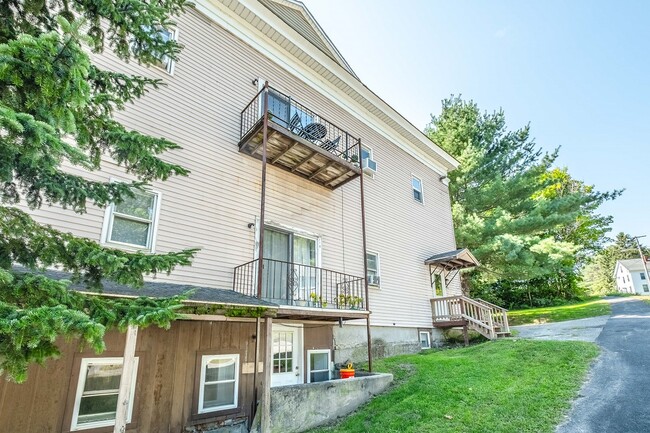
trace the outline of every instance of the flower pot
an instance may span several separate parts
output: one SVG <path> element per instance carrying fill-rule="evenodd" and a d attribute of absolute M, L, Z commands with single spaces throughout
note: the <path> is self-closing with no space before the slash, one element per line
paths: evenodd
<path fill-rule="evenodd" d="M 355 370 L 352 368 L 341 368 L 340 371 L 340 378 L 343 379 L 354 378 L 355 374 Z"/>

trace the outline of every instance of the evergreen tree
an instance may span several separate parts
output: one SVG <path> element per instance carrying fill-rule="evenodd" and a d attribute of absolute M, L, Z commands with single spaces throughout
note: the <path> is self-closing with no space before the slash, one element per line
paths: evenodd
<path fill-rule="evenodd" d="M 97 351 L 104 350 L 103 336 L 107 328 L 155 324 L 166 328 L 176 316 L 181 298 L 163 299 L 114 300 L 70 291 L 67 282 L 51 280 L 38 272 L 39 268 L 55 266 L 67 271 L 94 291 L 101 289 L 101 280 L 107 279 L 136 287 L 142 284 L 144 275 L 170 271 L 176 266 L 189 264 L 195 250 L 152 255 L 114 250 L 37 223 L 15 204 L 22 203 L 34 209 L 44 204 L 58 206 L 82 214 L 89 204 L 102 207 L 130 198 L 150 182 L 188 173 L 183 167 L 162 160 L 160 154 L 179 147 L 165 138 L 151 137 L 128 129 L 113 119 L 113 113 L 162 84 L 159 80 L 103 70 L 92 63 L 92 55 L 109 48 L 123 61 L 136 61 L 146 65 L 158 62 L 161 57 L 177 58 L 181 46 L 169 39 L 159 29 L 174 27 L 170 17 L 182 12 L 185 0 L 75 0 L 0 0 L 0 368 L 7 377 L 17 381 L 25 380 L 28 365 L 57 355 L 60 337 L 77 338 Z M 102 158 L 110 158 L 136 178 L 135 182 L 115 183 L 91 181 L 62 169 L 62 163 L 71 164 L 90 171 L 101 169 Z"/>
<path fill-rule="evenodd" d="M 443 101 L 442 114 L 434 117 L 426 132 L 433 141 L 460 161 L 460 168 L 449 174 L 453 217 L 458 245 L 469 248 L 483 265 L 466 275 L 472 291 L 499 301 L 504 300 L 490 295 L 499 290 L 513 294 L 514 304 L 531 297 L 531 283 L 561 279 L 575 289 L 576 257 L 599 244 L 608 228 L 611 219 L 598 216 L 594 211 L 603 201 L 615 198 L 620 192 L 600 193 L 578 181 L 573 180 L 566 171 L 552 168 L 558 153 L 544 154 L 531 138 L 529 125 L 513 131 L 507 129 L 504 111 L 482 113 L 474 102 L 454 97 Z"/>

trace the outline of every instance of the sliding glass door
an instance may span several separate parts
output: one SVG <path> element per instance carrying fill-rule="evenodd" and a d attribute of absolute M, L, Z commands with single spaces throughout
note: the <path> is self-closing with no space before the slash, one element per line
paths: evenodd
<path fill-rule="evenodd" d="M 271 299 L 289 304 L 297 304 L 301 305 L 313 299 L 311 293 L 317 293 L 317 271 L 316 266 L 317 258 L 316 240 L 295 234 L 291 232 L 267 227 L 264 231 L 264 239 L 263 256 L 266 260 L 264 265 L 262 293 L 264 298 Z"/>

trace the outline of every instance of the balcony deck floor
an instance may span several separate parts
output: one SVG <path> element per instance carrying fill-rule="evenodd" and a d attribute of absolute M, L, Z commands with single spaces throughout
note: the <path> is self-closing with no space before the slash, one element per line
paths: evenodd
<path fill-rule="evenodd" d="M 354 164 L 340 157 L 271 121 L 268 125 L 267 156 L 267 162 L 284 170 L 290 172 L 330 189 L 335 189 L 360 176 L 362 170 Z M 239 144 L 239 151 L 261 160 L 262 156 L 263 126 L 261 120 L 242 139 Z"/>

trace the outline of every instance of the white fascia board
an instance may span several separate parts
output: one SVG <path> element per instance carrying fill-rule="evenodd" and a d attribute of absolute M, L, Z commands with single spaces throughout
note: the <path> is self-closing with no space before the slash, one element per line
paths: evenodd
<path fill-rule="evenodd" d="M 346 111 L 383 136 L 407 153 L 440 175 L 446 175 L 449 169 L 416 146 L 407 144 L 408 140 L 375 116 L 331 83 L 325 82 L 323 77 L 307 67 L 299 60 L 265 37 L 253 26 L 217 0 L 195 0 L 196 9 L 222 27 L 301 80 L 314 90 L 327 97 Z M 395 113 L 391 117 L 416 137 L 422 136 L 422 143 L 444 158 L 450 167 L 456 168 L 460 163 L 429 140 L 417 129 L 338 64 L 315 48 L 294 30 L 259 3 L 243 0 L 239 2 L 274 28 L 281 31 L 282 35 L 299 48 L 307 53 L 323 66 L 336 72 L 336 78 L 347 84 L 379 108 L 386 107 L 389 113 Z"/>
<path fill-rule="evenodd" d="M 301 1 L 291 0 L 271 0 L 282 4 L 295 10 L 296 10 L 304 16 L 305 20 L 320 37 L 321 39 L 330 50 L 333 55 L 342 63 L 346 66 L 348 71 L 355 75 L 350 66 L 336 47 L 319 24 L 308 8 Z"/>

